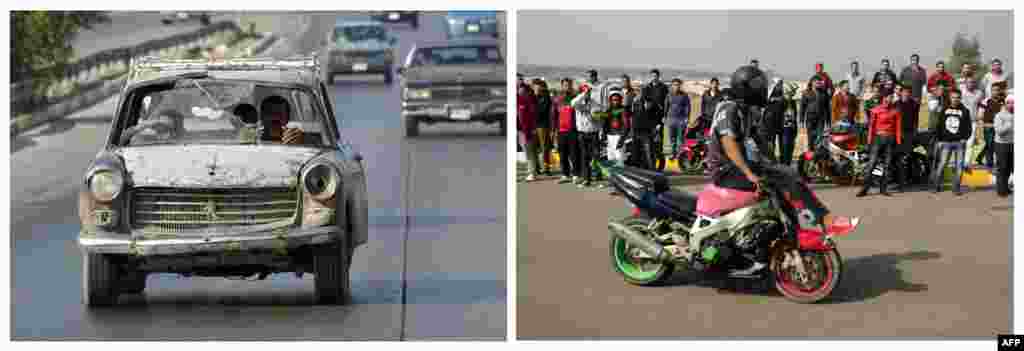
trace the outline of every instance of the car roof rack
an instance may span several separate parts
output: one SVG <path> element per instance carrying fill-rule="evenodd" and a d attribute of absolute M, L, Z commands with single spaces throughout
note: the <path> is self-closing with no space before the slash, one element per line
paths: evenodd
<path fill-rule="evenodd" d="M 300 55 L 283 58 L 264 57 L 220 59 L 166 59 L 150 56 L 133 59 L 130 64 L 132 71 L 164 71 L 187 70 L 230 71 L 254 71 L 277 70 L 285 71 L 292 70 L 310 70 L 316 72 L 320 70 L 318 54 L 314 52 L 309 55 Z"/>

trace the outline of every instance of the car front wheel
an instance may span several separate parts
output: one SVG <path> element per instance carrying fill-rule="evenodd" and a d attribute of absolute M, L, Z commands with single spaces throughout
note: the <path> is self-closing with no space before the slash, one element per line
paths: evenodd
<path fill-rule="evenodd" d="M 119 280 L 117 267 L 111 261 L 109 256 L 101 254 L 89 253 L 83 253 L 83 296 L 84 302 L 88 307 L 105 306 L 110 306 L 116 303 L 119 292 L 117 288 L 117 284 Z"/>
<path fill-rule="evenodd" d="M 350 293 L 350 286 L 349 271 L 351 260 L 351 253 L 347 245 L 339 243 L 318 246 L 314 250 L 314 271 L 316 296 L 318 304 L 343 305 L 349 303 Z"/>
<path fill-rule="evenodd" d="M 414 137 L 418 136 L 419 132 L 419 121 L 415 118 L 410 117 L 406 119 L 406 137 Z"/>

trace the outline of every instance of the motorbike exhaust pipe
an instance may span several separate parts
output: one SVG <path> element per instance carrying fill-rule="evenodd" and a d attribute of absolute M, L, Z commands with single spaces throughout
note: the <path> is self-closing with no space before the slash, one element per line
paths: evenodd
<path fill-rule="evenodd" d="M 671 260 L 671 255 L 663 246 L 652 240 L 645 235 L 622 224 L 611 220 L 608 224 L 609 230 L 617 236 L 624 240 L 632 246 L 639 249 L 659 262 L 665 262 Z"/>

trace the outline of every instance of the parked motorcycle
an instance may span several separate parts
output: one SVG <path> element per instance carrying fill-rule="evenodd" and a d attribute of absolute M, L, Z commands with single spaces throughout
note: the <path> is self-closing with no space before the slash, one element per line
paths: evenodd
<path fill-rule="evenodd" d="M 685 173 L 706 173 L 708 169 L 706 161 L 708 146 L 708 141 L 710 137 L 710 127 L 699 125 L 692 130 L 692 137 L 689 135 L 684 136 L 684 144 L 676 156 L 680 166 Z M 691 130 L 686 132 L 691 135 Z"/>
<path fill-rule="evenodd" d="M 852 185 L 863 180 L 870 157 L 867 147 L 861 145 L 858 135 L 852 131 L 852 126 L 845 122 L 840 122 L 830 129 L 825 129 L 823 134 L 819 138 L 813 150 L 805 151 L 798 160 L 798 170 L 800 177 L 806 181 L 828 177 L 837 185 Z M 879 164 L 875 169 L 871 170 L 872 174 L 880 176 L 885 174 L 885 165 Z"/>
<path fill-rule="evenodd" d="M 610 183 L 626 197 L 633 209 L 633 216 L 607 223 L 611 232 L 610 253 L 613 268 L 629 283 L 639 285 L 663 284 L 676 269 L 687 269 L 734 278 L 768 280 L 789 300 L 800 303 L 813 303 L 828 297 L 840 281 L 843 261 L 836 247 L 834 235 L 821 230 L 800 228 L 800 204 L 787 201 L 778 187 L 767 181 L 759 187 L 759 192 L 746 192 L 709 186 L 697 195 L 669 189 L 667 178 L 661 174 L 629 167 L 613 169 Z M 737 272 L 735 268 L 750 267 L 752 262 L 768 262 L 766 268 L 753 272 Z M 696 250 L 685 250 L 692 245 Z"/>

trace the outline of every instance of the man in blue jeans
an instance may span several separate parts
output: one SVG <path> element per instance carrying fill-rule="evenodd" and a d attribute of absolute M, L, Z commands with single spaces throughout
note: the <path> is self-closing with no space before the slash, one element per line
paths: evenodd
<path fill-rule="evenodd" d="M 969 111 L 961 102 L 961 93 L 957 90 L 953 90 L 950 94 L 950 105 L 942 109 L 941 118 L 934 131 L 936 136 L 936 150 L 939 161 L 934 172 L 934 193 L 942 192 L 943 186 L 944 170 L 948 163 L 953 166 L 953 191 L 956 196 L 962 195 L 961 188 L 961 180 L 966 140 L 970 137 L 972 124 Z"/>

